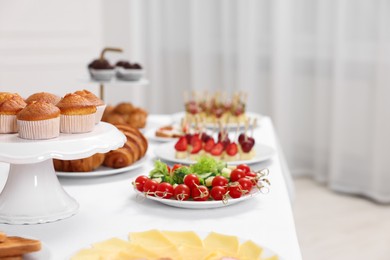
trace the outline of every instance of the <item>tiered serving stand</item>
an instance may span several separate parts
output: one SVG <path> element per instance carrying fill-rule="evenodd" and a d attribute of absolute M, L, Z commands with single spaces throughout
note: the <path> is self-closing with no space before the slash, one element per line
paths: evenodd
<path fill-rule="evenodd" d="M 34 224 L 51 222 L 63 219 L 72 216 L 78 211 L 79 205 L 76 201 L 65 192 L 57 178 L 53 165 L 52 158 L 58 159 L 69 160 L 84 158 L 92 155 L 96 153 L 104 153 L 122 146 L 127 138 L 115 127 L 109 123 L 100 122 L 91 133 L 79 134 L 62 134 L 57 138 L 46 140 L 26 140 L 19 138 L 17 134 L 0 134 L 0 161 L 10 163 L 10 169 L 5 187 L 0 195 L 0 223 L 17 224 Z"/>

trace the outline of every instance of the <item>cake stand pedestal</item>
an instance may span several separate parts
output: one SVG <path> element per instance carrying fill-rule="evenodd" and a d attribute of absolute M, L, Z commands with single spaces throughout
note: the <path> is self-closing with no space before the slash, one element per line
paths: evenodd
<path fill-rule="evenodd" d="M 57 138 L 46 140 L 25 140 L 20 138 L 15 134 L 0 135 L 0 161 L 10 163 L 10 169 L 7 181 L 0 195 L 0 223 L 17 224 L 34 224 L 51 222 L 63 219 L 74 215 L 78 210 L 79 204 L 64 191 L 55 173 L 52 160 L 53 158 L 65 160 L 70 160 L 88 157 L 96 153 L 104 153 L 122 146 L 127 138 L 115 127 L 111 124 L 100 122 L 92 132 L 83 134 L 62 134 Z"/>

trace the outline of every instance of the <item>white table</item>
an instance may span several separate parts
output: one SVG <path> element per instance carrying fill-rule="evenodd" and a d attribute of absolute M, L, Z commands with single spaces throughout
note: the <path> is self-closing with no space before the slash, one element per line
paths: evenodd
<path fill-rule="evenodd" d="M 257 196 L 244 202 L 223 208 L 207 210 L 194 210 L 174 208 L 149 200 L 138 201 L 130 183 L 140 174 L 147 174 L 152 168 L 153 149 L 157 143 L 150 143 L 148 154 L 150 160 L 142 167 L 133 171 L 112 176 L 89 178 L 61 178 L 60 180 L 66 191 L 80 203 L 80 211 L 75 215 L 67 219 L 52 223 L 33 225 L 19 225 L 19 226 L 0 224 L 0 229 L 10 235 L 28 236 L 40 239 L 47 246 L 51 252 L 52 259 L 66 259 L 79 249 L 87 246 L 94 242 L 101 241 L 111 237 L 117 237 L 126 238 L 129 232 L 142 231 L 151 229 L 170 230 L 193 230 L 204 234 L 212 231 L 234 235 L 244 239 L 250 239 L 273 250 L 286 260 L 298 260 L 302 258 L 296 235 L 295 226 L 279 154 L 279 148 L 271 120 L 265 116 L 261 122 L 261 127 L 255 131 L 256 141 L 270 146 L 278 151 L 277 155 L 271 160 L 255 165 L 254 169 L 269 168 L 271 185 L 269 194 Z M 163 116 L 149 116 L 148 127 L 169 122 L 169 117 Z M 7 174 L 3 166 L 0 170 L 0 188 L 1 190 Z"/>

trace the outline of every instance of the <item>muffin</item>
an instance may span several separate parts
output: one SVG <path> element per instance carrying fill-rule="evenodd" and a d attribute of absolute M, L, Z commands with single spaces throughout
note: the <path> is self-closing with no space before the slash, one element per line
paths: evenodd
<path fill-rule="evenodd" d="M 100 122 L 103 116 L 106 106 L 104 102 L 94 94 L 91 92 L 87 90 L 83 90 L 81 91 L 77 91 L 74 93 L 84 97 L 85 98 L 91 103 L 96 106 L 97 112 L 96 110 L 95 123 L 97 124 Z"/>
<path fill-rule="evenodd" d="M 19 137 L 25 139 L 36 140 L 49 139 L 54 138 L 59 136 L 60 132 L 60 110 L 54 105 L 50 103 L 43 101 L 33 101 L 27 104 L 27 106 L 20 111 L 17 116 L 17 122 L 19 129 Z"/>
<path fill-rule="evenodd" d="M 26 99 L 26 103 L 29 103 L 35 101 L 42 101 L 56 105 L 61 99 L 61 97 L 57 96 L 57 95 L 45 92 L 39 92 L 41 93 L 37 93 L 33 94 Z"/>
<path fill-rule="evenodd" d="M 113 66 L 105 59 L 96 59 L 91 62 L 88 66 L 89 71 L 92 78 L 93 79 L 100 81 L 109 81 L 114 77 L 115 73 L 114 66 Z"/>
<path fill-rule="evenodd" d="M 15 95 L 20 97 L 19 95 L 15 93 L 5 92 L 0 92 L 0 103 L 1 103 L 6 100 L 10 99 L 11 97 L 15 96 Z"/>
<path fill-rule="evenodd" d="M 16 94 L 7 95 L 11 93 L 6 94 L 2 93 L 0 101 L 0 133 L 16 133 L 18 130 L 17 123 L 17 119 L 16 115 L 26 106 L 26 104 L 22 98 L 18 95 Z"/>
<path fill-rule="evenodd" d="M 61 100 L 56 106 L 61 110 L 61 119 L 60 132 L 65 133 L 84 133 L 92 131 L 94 129 L 95 123 L 96 106 L 95 106 L 89 101 L 84 97 L 73 93 L 64 96 Z"/>

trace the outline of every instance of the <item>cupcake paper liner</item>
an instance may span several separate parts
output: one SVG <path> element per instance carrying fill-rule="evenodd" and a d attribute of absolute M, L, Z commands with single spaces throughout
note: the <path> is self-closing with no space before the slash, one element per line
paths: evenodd
<path fill-rule="evenodd" d="M 93 130 L 95 125 L 95 113 L 92 114 L 84 115 L 61 115 L 60 132 L 63 133 L 84 133 L 89 132 Z"/>
<path fill-rule="evenodd" d="M 0 115 L 0 134 L 13 133 L 19 132 L 18 131 L 17 123 L 17 119 L 16 115 Z"/>
<path fill-rule="evenodd" d="M 106 105 L 99 105 L 101 106 L 96 106 L 97 112 L 96 110 L 95 120 L 95 124 L 98 124 L 101 120 L 103 116 L 104 111 L 106 107 Z"/>
<path fill-rule="evenodd" d="M 19 129 L 19 136 L 20 138 L 33 140 L 48 139 L 54 138 L 59 136 L 60 132 L 60 117 L 56 117 L 56 118 L 44 120 L 33 121 L 17 120 L 17 122 Z"/>

